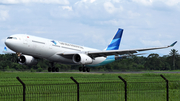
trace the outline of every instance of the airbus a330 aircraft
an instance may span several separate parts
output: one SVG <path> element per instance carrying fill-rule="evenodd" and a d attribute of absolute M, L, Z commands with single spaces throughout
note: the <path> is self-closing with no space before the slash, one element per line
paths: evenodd
<path fill-rule="evenodd" d="M 78 71 L 88 72 L 90 71 L 90 67 L 104 65 L 112 62 L 116 60 L 120 59 L 125 56 L 135 55 L 139 55 L 136 53 L 143 51 L 151 50 L 160 49 L 166 48 L 174 46 L 177 42 L 177 41 L 172 44 L 168 46 L 162 47 L 148 48 L 140 49 L 120 50 L 119 49 L 118 51 L 121 40 L 123 32 L 123 31 L 124 30 L 119 28 L 117 32 L 112 40 L 105 50 L 99 50 L 82 46 L 72 44 L 54 40 L 47 39 L 29 35 L 24 34 L 20 34 L 12 35 L 6 39 L 5 43 L 7 47 L 15 52 L 18 56 L 17 62 L 24 65 L 36 65 L 38 62 L 38 58 L 42 58 L 46 59 L 50 61 L 51 65 L 48 69 L 49 72 L 58 72 L 60 68 L 55 68 L 54 66 L 54 62 L 65 64 L 77 65 L 81 65 L 81 66 Z M 5 51 L 7 51 L 7 49 L 5 46 Z"/>

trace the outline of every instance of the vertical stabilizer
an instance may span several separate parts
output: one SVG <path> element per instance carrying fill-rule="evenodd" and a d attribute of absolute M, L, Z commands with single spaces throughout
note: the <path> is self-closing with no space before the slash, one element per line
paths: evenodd
<path fill-rule="evenodd" d="M 4 47 L 4 51 L 7 51 L 7 49 L 8 48 Z"/>
<path fill-rule="evenodd" d="M 119 28 L 117 32 L 111 42 L 106 49 L 107 50 L 118 50 L 120 45 L 121 40 L 123 32 L 123 31 L 124 30 Z"/>

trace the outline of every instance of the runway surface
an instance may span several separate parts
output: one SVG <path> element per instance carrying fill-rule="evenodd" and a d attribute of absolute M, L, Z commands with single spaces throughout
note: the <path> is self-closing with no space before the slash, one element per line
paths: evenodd
<path fill-rule="evenodd" d="M 137 74 L 150 73 L 155 73 L 160 74 L 163 73 L 161 74 L 172 73 L 178 73 L 179 75 L 180 71 L 136 71 L 132 72 L 134 71 L 126 72 L 97 72 L 91 71 L 93 72 L 50 72 L 53 73 L 82 73 L 95 74 Z M 45 73 L 44 71 L 43 73 Z"/>

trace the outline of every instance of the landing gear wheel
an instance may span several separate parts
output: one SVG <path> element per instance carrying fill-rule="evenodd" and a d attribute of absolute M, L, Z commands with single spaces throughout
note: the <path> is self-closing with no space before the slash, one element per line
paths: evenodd
<path fill-rule="evenodd" d="M 83 69 L 82 67 L 79 67 L 79 70 L 80 72 L 84 70 Z"/>
<path fill-rule="evenodd" d="M 50 66 L 48 69 L 48 72 L 51 72 L 52 70 L 52 68 Z"/>
<path fill-rule="evenodd" d="M 55 72 L 56 68 L 54 66 L 52 69 L 52 72 Z"/>
<path fill-rule="evenodd" d="M 86 72 L 86 67 L 83 67 L 83 72 Z"/>
<path fill-rule="evenodd" d="M 90 68 L 87 68 L 86 71 L 89 72 L 90 72 Z"/>
<path fill-rule="evenodd" d="M 59 68 L 56 68 L 55 71 L 58 72 L 59 72 Z"/>

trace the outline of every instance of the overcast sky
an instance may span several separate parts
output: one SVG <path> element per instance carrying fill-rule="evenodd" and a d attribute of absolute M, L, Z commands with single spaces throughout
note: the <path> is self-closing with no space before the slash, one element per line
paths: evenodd
<path fill-rule="evenodd" d="M 103 50 L 110 42 L 112 38 L 119 28 L 125 29 L 123 35 L 121 42 L 120 49 L 130 49 L 163 46 L 169 45 L 175 41 L 180 41 L 180 0 L 0 0 L 0 36 L 1 40 L 0 44 L 0 48 L 3 52 L 3 47 L 5 46 L 4 42 L 7 37 L 13 34 L 28 34 L 66 42 Z M 172 48 L 167 49 L 145 52 L 148 53 L 157 53 L 163 55 L 168 55 Z M 173 48 L 180 51 L 179 42 Z"/>

